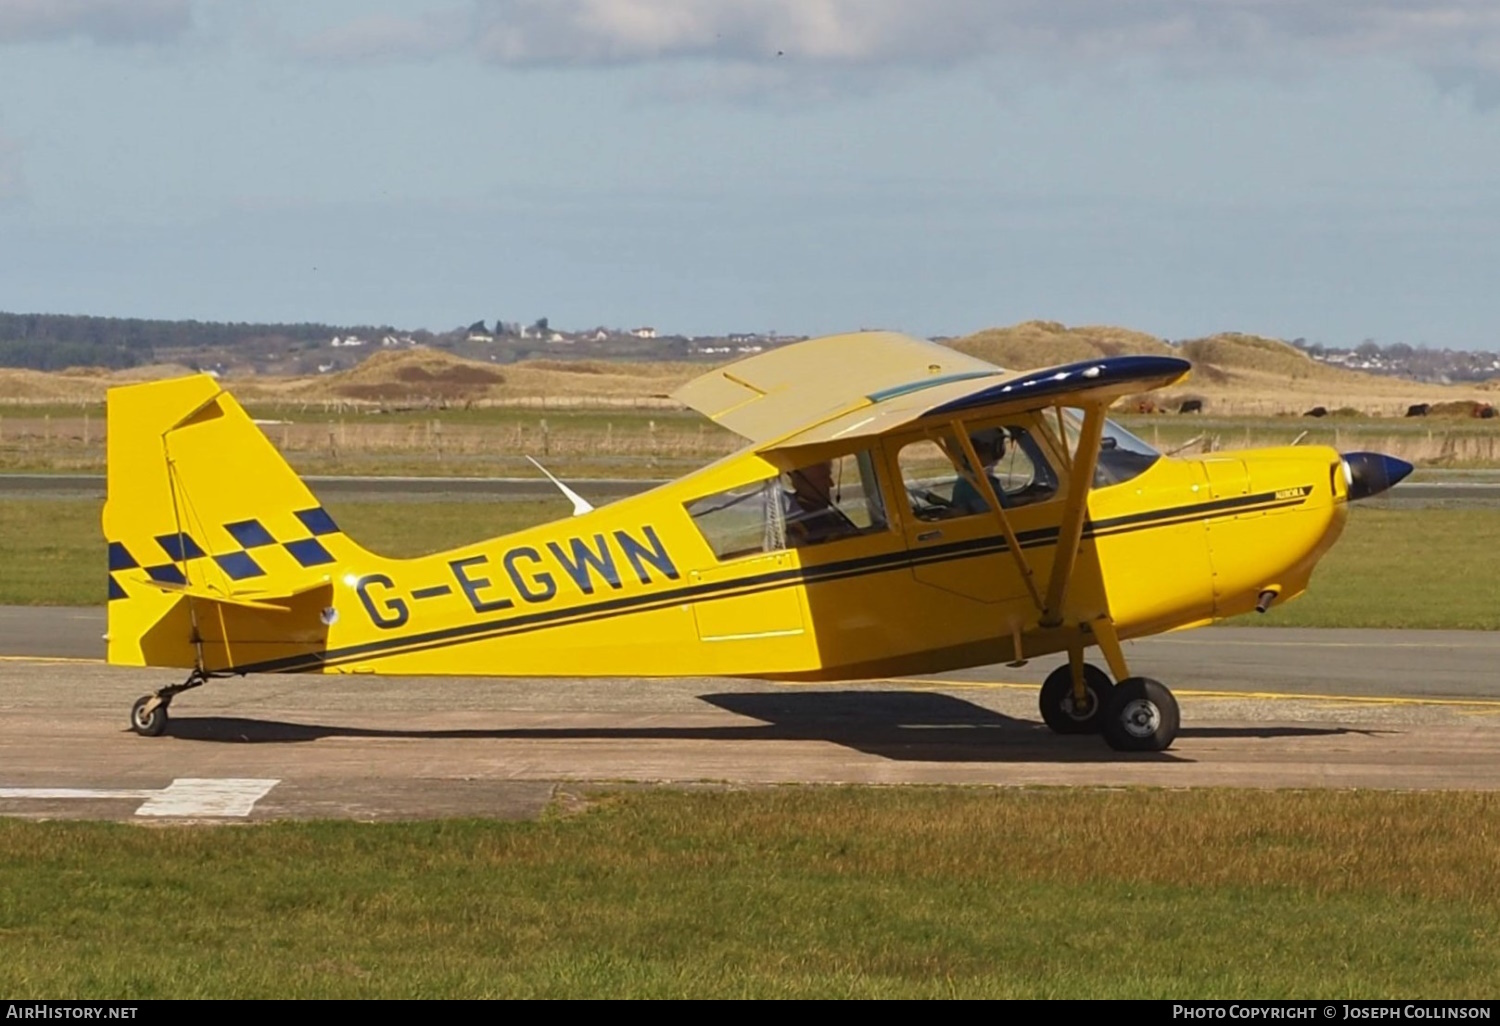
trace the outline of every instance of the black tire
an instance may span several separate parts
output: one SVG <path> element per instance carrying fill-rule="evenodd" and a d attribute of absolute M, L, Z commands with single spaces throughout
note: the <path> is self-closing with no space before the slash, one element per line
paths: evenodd
<path fill-rule="evenodd" d="M 165 730 L 168 719 L 167 703 L 163 700 L 147 713 L 146 706 L 155 696 L 147 695 L 137 700 L 132 707 L 130 718 L 131 729 L 141 736 L 154 737 L 161 735 Z"/>
<path fill-rule="evenodd" d="M 1064 735 L 1100 733 L 1103 717 L 1103 711 L 1109 707 L 1114 687 L 1106 673 L 1094 665 L 1085 663 L 1083 669 L 1084 680 L 1092 701 L 1090 708 L 1080 709 L 1075 707 L 1070 665 L 1065 664 L 1049 674 L 1042 686 L 1039 701 L 1042 718 L 1053 732 Z"/>
<path fill-rule="evenodd" d="M 1175 739 L 1180 725 L 1179 707 L 1172 692 L 1159 682 L 1145 677 L 1132 677 L 1120 682 L 1115 688 L 1110 702 L 1105 711 L 1102 730 L 1105 741 L 1115 750 L 1131 752 L 1167 750 Z"/>

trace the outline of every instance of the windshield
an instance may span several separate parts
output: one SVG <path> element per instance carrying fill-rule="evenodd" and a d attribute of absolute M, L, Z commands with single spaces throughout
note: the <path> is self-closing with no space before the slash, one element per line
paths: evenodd
<path fill-rule="evenodd" d="M 1092 487 L 1100 488 L 1122 483 L 1136 477 L 1150 467 L 1160 458 L 1160 454 L 1150 445 L 1113 421 L 1106 418 Z M 1070 457 L 1075 457 L 1083 418 L 1082 410 L 1067 408 L 1061 411 Z"/>

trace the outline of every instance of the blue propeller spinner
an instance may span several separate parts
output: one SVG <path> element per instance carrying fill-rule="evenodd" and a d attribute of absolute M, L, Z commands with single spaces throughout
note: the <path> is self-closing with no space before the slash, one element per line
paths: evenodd
<path fill-rule="evenodd" d="M 1407 477 L 1414 470 L 1413 465 L 1403 460 L 1382 454 L 1369 452 L 1342 453 L 1343 467 L 1350 500 L 1356 500 L 1376 495 L 1389 489 Z"/>

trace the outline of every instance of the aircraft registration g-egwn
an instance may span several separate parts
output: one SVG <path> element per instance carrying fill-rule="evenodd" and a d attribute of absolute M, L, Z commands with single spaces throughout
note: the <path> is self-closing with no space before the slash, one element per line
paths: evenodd
<path fill-rule="evenodd" d="M 748 440 L 740 451 L 675 481 L 595 510 L 579 499 L 575 517 L 428 556 L 400 560 L 372 554 L 343 532 L 232 396 L 206 375 L 112 389 L 108 396 L 108 495 L 103 521 L 109 551 L 108 662 L 117 665 L 189 668 L 187 679 L 136 701 L 130 723 L 140 735 L 160 735 L 178 693 L 226 675 L 292 672 L 491 676 L 726 676 L 822 681 L 923 673 L 1067 653 L 1040 691 L 1040 715 L 1058 733 L 1100 732 L 1116 750 L 1164 750 L 1175 740 L 1180 712 L 1169 689 L 1129 669 L 1121 641 L 1246 613 L 1297 596 L 1347 520 L 1347 502 L 1387 489 L 1412 469 L 1393 457 L 1307 446 L 1167 458 L 1105 417 L 1118 397 L 1179 382 L 1191 365 L 1170 356 L 1119 356 L 1016 374 L 947 348 L 892 333 L 857 333 L 797 343 L 711 371 L 683 386 L 674 397 Z M 1097 647 L 1109 672 L 1084 660 Z"/>

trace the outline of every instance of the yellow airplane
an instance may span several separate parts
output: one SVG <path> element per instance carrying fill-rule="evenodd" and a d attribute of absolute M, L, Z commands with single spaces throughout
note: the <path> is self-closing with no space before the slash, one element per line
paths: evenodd
<path fill-rule="evenodd" d="M 102 521 L 109 548 L 108 662 L 191 669 L 188 679 L 136 701 L 130 725 L 143 736 L 162 733 L 173 697 L 214 677 L 287 672 L 492 676 L 732 676 L 811 681 L 921 673 L 1067 653 L 1040 690 L 1041 717 L 1057 733 L 1100 732 L 1116 750 L 1165 750 L 1179 731 L 1178 706 L 1166 686 L 1130 671 L 1120 641 L 1267 608 L 1298 595 L 1345 523 L 1348 501 L 1385 490 L 1412 470 L 1393 458 L 1305 445 L 1169 459 L 1104 416 L 1120 396 L 1181 381 L 1190 364 L 1169 356 L 1121 356 L 1018 374 L 933 344 L 888 332 L 811 339 L 713 370 L 682 387 L 674 397 L 748 440 L 746 448 L 681 479 L 595 510 L 574 494 L 575 517 L 425 557 L 398 560 L 373 554 L 348 538 L 229 393 L 206 375 L 112 389 L 108 395 L 108 497 Z M 1084 661 L 1096 646 L 1110 672 Z"/>

